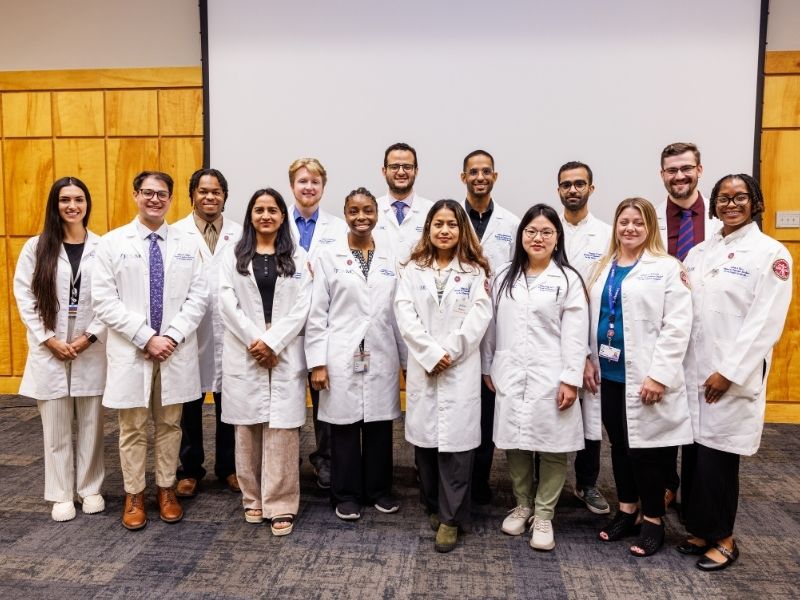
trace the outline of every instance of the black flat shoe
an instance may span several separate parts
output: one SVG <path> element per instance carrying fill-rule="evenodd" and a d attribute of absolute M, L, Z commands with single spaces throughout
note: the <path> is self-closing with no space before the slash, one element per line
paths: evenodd
<path fill-rule="evenodd" d="M 705 556 L 697 561 L 696 565 L 700 570 L 707 571 L 717 571 L 726 569 L 738 559 L 739 555 L 739 550 L 734 540 L 733 549 L 729 550 L 720 544 L 715 544 L 712 546 L 726 558 L 723 562 L 718 562 L 710 558 Z"/>
<path fill-rule="evenodd" d="M 641 523 L 641 532 L 639 537 L 629 550 L 632 555 L 639 558 L 651 556 L 657 552 L 663 544 L 665 535 L 665 525 L 663 520 L 658 524 L 645 520 Z M 643 552 L 634 552 L 633 547 L 639 547 Z"/>
<path fill-rule="evenodd" d="M 701 546 L 694 544 L 690 543 L 688 539 L 676 546 L 676 550 L 680 553 L 685 555 L 696 556 L 700 556 L 704 555 L 711 546 L 707 544 Z"/>
<path fill-rule="evenodd" d="M 625 537 L 633 535 L 639 531 L 640 525 L 636 523 L 638 516 L 638 511 L 633 513 L 626 513 L 618 509 L 616 514 L 607 526 L 601 529 L 600 533 L 606 533 L 607 539 L 602 538 L 598 533 L 599 541 L 608 542 L 617 541 Z"/>

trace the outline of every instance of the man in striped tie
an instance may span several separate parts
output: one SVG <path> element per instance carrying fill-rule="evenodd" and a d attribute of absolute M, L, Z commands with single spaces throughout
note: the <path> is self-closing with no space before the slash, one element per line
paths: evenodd
<path fill-rule="evenodd" d="M 720 220 L 708 216 L 707 205 L 698 188 L 698 183 L 703 171 L 700 152 L 696 144 L 679 142 L 670 144 L 664 148 L 661 154 L 661 177 L 668 195 L 667 199 L 656 208 L 662 241 L 669 254 L 683 261 L 690 249 L 712 235 L 722 225 Z M 676 466 L 667 482 L 667 490 L 665 490 L 665 503 L 669 506 L 676 498 L 680 480 L 677 470 L 677 446 L 675 453 Z M 689 447 L 683 447 L 684 458 L 687 452 Z"/>

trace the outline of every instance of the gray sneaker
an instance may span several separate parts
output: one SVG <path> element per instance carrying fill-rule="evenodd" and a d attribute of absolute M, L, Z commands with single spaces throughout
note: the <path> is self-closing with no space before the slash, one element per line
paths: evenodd
<path fill-rule="evenodd" d="M 576 497 L 583 501 L 591 512 L 597 514 L 610 514 L 610 507 L 607 501 L 595 486 L 585 486 L 583 487 L 576 487 L 574 492 Z"/>

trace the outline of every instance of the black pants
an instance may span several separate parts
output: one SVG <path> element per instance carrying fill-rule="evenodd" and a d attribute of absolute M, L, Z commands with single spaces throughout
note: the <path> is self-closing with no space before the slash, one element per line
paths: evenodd
<path fill-rule="evenodd" d="M 739 488 L 739 475 L 740 455 L 709 448 L 701 444 L 694 443 L 694 464 L 691 470 L 691 485 L 689 475 L 685 470 L 683 476 L 683 506 L 685 513 L 687 530 L 693 535 L 709 542 L 715 542 L 732 535 L 738 506 Z"/>
<path fill-rule="evenodd" d="M 601 441 L 585 439 L 585 448 L 577 452 L 574 465 L 576 480 L 576 487 L 595 487 L 598 479 L 600 467 L 600 461 Z M 582 404 L 583 399 L 582 392 L 579 397 Z"/>
<path fill-rule="evenodd" d="M 493 442 L 493 425 L 496 393 L 490 390 L 481 377 L 481 442 L 474 452 L 474 460 L 472 474 L 472 482 L 473 492 L 479 497 L 487 499 L 491 494 L 489 483 L 495 446 Z"/>
<path fill-rule="evenodd" d="M 625 384 L 603 379 L 601 383 L 601 400 L 602 420 L 611 444 L 612 465 L 619 501 L 623 503 L 634 503 L 640 500 L 644 515 L 651 517 L 660 517 L 665 514 L 664 499 L 665 484 L 671 465 L 674 465 L 675 447 L 639 448 L 629 448 L 625 400 Z"/>
<path fill-rule="evenodd" d="M 204 400 L 204 395 L 196 400 L 183 404 L 181 423 L 182 433 L 180 451 L 180 464 L 177 471 L 177 479 L 192 478 L 201 480 L 207 472 L 203 466 L 205 458 L 203 442 L 202 412 Z M 221 421 L 221 408 L 222 398 L 221 393 L 213 393 L 216 423 L 215 434 L 215 473 L 218 479 L 223 480 L 235 472 L 235 445 L 234 426 Z"/>
<path fill-rule="evenodd" d="M 421 494 L 428 512 L 438 514 L 441 522 L 452 526 L 456 525 L 467 526 L 470 518 L 470 489 L 475 450 L 460 452 L 439 452 L 438 448 L 423 448 L 415 446 L 415 457 L 420 479 Z"/>
<path fill-rule="evenodd" d="M 392 431 L 392 420 L 365 423 L 363 420 L 352 424 L 330 424 L 331 476 L 331 501 L 334 507 L 341 502 L 353 502 L 366 505 L 391 497 L 393 462 Z"/>
<path fill-rule="evenodd" d="M 311 387 L 311 376 L 309 372 L 308 379 L 309 387 L 312 404 L 312 414 L 316 446 L 316 450 L 309 455 L 309 459 L 312 465 L 317 469 L 330 464 L 331 457 L 330 444 L 331 446 L 330 433 L 330 424 L 318 420 L 319 400 L 319 391 L 315 390 Z"/>

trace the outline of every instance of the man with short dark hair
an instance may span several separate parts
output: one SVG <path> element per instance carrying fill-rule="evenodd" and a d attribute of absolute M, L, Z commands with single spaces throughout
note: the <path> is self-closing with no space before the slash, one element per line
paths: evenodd
<path fill-rule="evenodd" d="M 580 274 L 586 284 L 594 267 L 603 255 L 607 252 L 612 232 L 611 226 L 592 215 L 589 210 L 588 201 L 595 189 L 592 170 L 587 164 L 577 161 L 566 162 L 559 170 L 557 191 L 563 207 L 561 219 L 564 230 L 565 251 L 569 262 Z M 585 449 L 578 452 L 575 461 L 576 486 L 574 492 L 576 496 L 584 502 L 589 510 L 596 514 L 609 514 L 610 506 L 597 487 L 600 465 L 600 453 L 601 441 L 585 438 Z M 583 389 L 578 396 L 583 403 Z"/>
<path fill-rule="evenodd" d="M 487 151 L 478 149 L 468 154 L 463 161 L 463 169 L 460 177 L 466 188 L 466 197 L 464 207 L 492 271 L 496 272 L 499 267 L 513 258 L 514 242 L 520 220 L 514 214 L 495 203 L 492 197 L 492 191 L 498 176 L 492 155 Z M 492 498 L 492 491 L 489 482 L 495 446 L 492 439 L 495 402 L 495 390 L 487 384 L 486 377 L 481 377 L 481 444 L 475 451 L 471 492 L 472 500 L 477 504 L 488 504 Z"/>
<path fill-rule="evenodd" d="M 200 259 L 209 287 L 209 305 L 197 330 L 202 395 L 197 399 L 184 404 L 181 422 L 182 434 L 176 492 L 177 497 L 192 497 L 196 495 L 200 482 L 205 475 L 204 460 L 202 409 L 206 393 L 212 393 L 215 406 L 215 459 L 214 470 L 218 479 L 232 491 L 240 492 L 236 475 L 234 426 L 221 421 L 222 387 L 221 361 L 224 326 L 218 310 L 218 274 L 221 258 L 226 248 L 235 245 L 241 235 L 242 225 L 222 216 L 228 195 L 228 183 L 222 173 L 216 169 L 202 168 L 192 174 L 189 183 L 189 196 L 193 211 L 174 225 L 182 231 L 199 233 L 201 238 L 199 243 Z"/>
<path fill-rule="evenodd" d="M 406 143 L 398 142 L 388 147 L 385 152 L 382 172 L 388 187 L 388 193 L 378 199 L 378 222 L 374 231 L 375 237 L 389 244 L 398 260 L 403 261 L 407 260 L 421 236 L 425 220 L 433 202 L 415 194 L 414 186 L 418 170 L 417 154 L 415 149 Z"/>
<path fill-rule="evenodd" d="M 142 529 L 147 523 L 144 499 L 148 420 L 154 424 L 154 460 L 160 519 L 169 523 L 180 521 L 184 513 L 173 490 L 181 438 L 181 405 L 200 396 L 200 384 L 196 330 L 205 313 L 208 300 L 208 287 L 199 261 L 198 235 L 183 232 L 166 224 L 165 217 L 172 200 L 173 180 L 168 174 L 147 170 L 135 177 L 133 197 L 139 214 L 133 221 L 104 235 L 98 246 L 92 280 L 92 296 L 94 313 L 108 327 L 107 350 L 108 367 L 103 406 L 118 409 L 120 459 L 126 495 L 122 523 L 129 530 Z"/>

